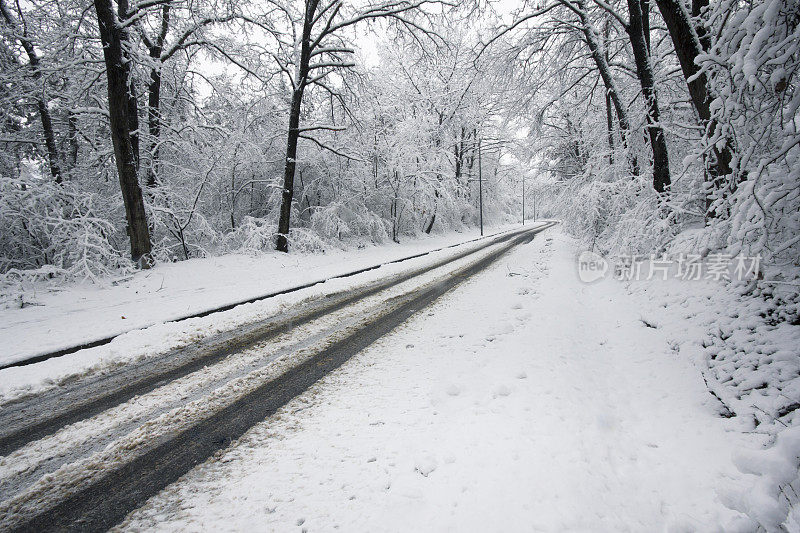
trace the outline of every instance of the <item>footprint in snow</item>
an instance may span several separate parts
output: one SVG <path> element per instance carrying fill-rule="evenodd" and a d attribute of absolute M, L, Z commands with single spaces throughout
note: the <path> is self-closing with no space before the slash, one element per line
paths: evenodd
<path fill-rule="evenodd" d="M 508 323 L 507 323 L 500 327 L 496 334 L 498 335 L 502 335 L 509 334 L 514 332 L 514 328 L 512 324 Z"/>
<path fill-rule="evenodd" d="M 450 396 L 458 396 L 461 392 L 461 388 L 458 386 L 454 384 L 449 384 L 445 390 L 446 394 Z"/>
<path fill-rule="evenodd" d="M 617 425 L 617 421 L 616 417 L 612 414 L 608 413 L 601 413 L 596 417 L 596 422 L 598 427 L 603 430 L 610 431 L 616 429 Z"/>
<path fill-rule="evenodd" d="M 501 384 L 494 389 L 492 394 L 493 398 L 506 397 L 510 395 L 511 391 L 509 387 L 503 384 Z"/>
<path fill-rule="evenodd" d="M 517 315 L 515 318 L 518 323 L 523 323 L 528 322 L 532 318 L 532 314 L 528 312 L 524 312 Z"/>
<path fill-rule="evenodd" d="M 428 477 L 430 473 L 436 470 L 438 463 L 435 458 L 431 457 L 424 457 L 416 461 L 415 467 L 415 471 L 419 473 L 424 477 Z"/>

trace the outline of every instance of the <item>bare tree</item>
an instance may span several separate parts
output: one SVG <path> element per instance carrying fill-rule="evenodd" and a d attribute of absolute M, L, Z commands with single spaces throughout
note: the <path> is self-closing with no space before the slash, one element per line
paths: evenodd
<path fill-rule="evenodd" d="M 119 20 L 114 11 L 111 0 L 94 0 L 105 61 L 108 93 L 108 110 L 115 157 L 119 180 L 125 207 L 132 260 L 139 264 L 141 268 L 149 268 L 150 264 L 151 244 L 149 231 L 142 192 L 138 180 L 138 159 L 131 129 L 137 111 L 135 106 L 136 100 L 130 93 L 131 83 L 131 60 L 128 54 L 130 44 L 126 28 Z M 121 13 L 127 14 L 127 2 L 120 0 L 118 6 Z"/>
<path fill-rule="evenodd" d="M 611 68 L 608 50 L 608 38 L 601 37 L 593 22 L 584 0 L 557 0 L 534 11 L 523 14 L 511 24 L 500 31 L 484 46 L 487 47 L 503 35 L 530 20 L 549 15 L 556 21 L 558 26 L 564 26 L 568 32 L 579 30 L 582 40 L 589 49 L 591 59 L 597 70 L 605 88 L 605 96 L 608 103 L 607 118 L 609 123 L 613 120 L 610 108 L 612 103 L 615 112 L 623 147 L 627 147 L 629 134 L 631 129 L 631 121 L 627 105 L 623 100 L 622 93 Z M 559 5 L 565 7 L 579 19 L 577 23 L 571 20 L 562 19 L 553 13 Z M 630 155 L 630 169 L 633 175 L 639 176 L 639 166 L 636 156 Z M 555 32 L 548 31 L 542 38 L 549 41 Z M 544 44 L 538 45 L 544 50 Z"/>
<path fill-rule="evenodd" d="M 52 117 L 45 98 L 43 94 L 36 96 L 36 104 L 40 119 L 47 152 L 49 168 L 52 176 L 57 183 L 62 183 L 62 173 L 59 154 L 57 148 Z M 28 36 L 24 23 L 21 31 L 18 24 L 4 0 L 0 0 L 0 10 L 3 20 L 26 53 L 33 78 L 38 82 L 43 81 L 40 69 L 40 59 L 31 40 Z M 41 92 L 44 93 L 44 87 Z"/>
<path fill-rule="evenodd" d="M 313 131 L 320 130 L 342 129 L 325 125 L 301 127 L 300 122 L 304 95 L 310 87 L 317 86 L 335 95 L 336 91 L 326 83 L 326 78 L 341 69 L 353 67 L 354 63 L 346 57 L 355 51 L 345 43 L 343 34 L 346 29 L 367 21 L 379 19 L 392 19 L 409 28 L 416 30 L 423 30 L 407 16 L 427 4 L 434 3 L 430 0 L 391 0 L 376 4 L 371 4 L 348 16 L 344 15 L 344 0 L 334 0 L 323 2 L 319 0 L 303 0 L 302 16 L 295 18 L 286 6 L 274 4 L 288 20 L 295 38 L 294 42 L 286 42 L 283 33 L 273 25 L 263 26 L 288 53 L 274 55 L 291 84 L 292 94 L 287 137 L 286 154 L 276 246 L 277 250 L 287 253 L 299 138 L 307 139 L 324 148 L 329 148 L 309 134 Z"/>
<path fill-rule="evenodd" d="M 650 44 L 649 4 L 642 0 L 627 0 L 628 12 L 627 21 L 609 4 L 602 0 L 595 0 L 595 3 L 611 14 L 625 30 L 628 35 L 632 50 L 637 74 L 645 101 L 647 116 L 647 127 L 653 158 L 653 186 L 656 191 L 662 193 L 667 191 L 671 183 L 668 152 L 664 130 L 660 123 L 660 112 L 656 93 L 655 80 L 650 54 Z"/>
<path fill-rule="evenodd" d="M 139 27 L 143 43 L 147 49 L 149 68 L 148 96 L 147 103 L 148 130 L 150 141 L 150 165 L 147 171 L 146 185 L 151 188 L 157 185 L 160 148 L 160 138 L 162 126 L 161 96 L 162 72 L 165 65 L 179 51 L 196 46 L 209 46 L 211 42 L 202 38 L 196 38 L 197 33 L 205 27 L 213 24 L 229 22 L 235 18 L 232 14 L 217 16 L 210 16 L 191 21 L 178 35 L 171 44 L 166 43 L 171 26 L 172 2 L 168 1 L 159 7 L 158 16 L 157 33 L 153 36 L 139 23 Z"/>

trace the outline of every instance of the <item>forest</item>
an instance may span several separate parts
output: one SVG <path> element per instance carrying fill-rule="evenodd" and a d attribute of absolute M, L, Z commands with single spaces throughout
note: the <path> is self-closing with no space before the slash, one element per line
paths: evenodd
<path fill-rule="evenodd" d="M 800 532 L 800 0 L 0 0 L 0 531 L 671 531 Z"/>
<path fill-rule="evenodd" d="M 695 249 L 756 256 L 793 277 L 800 257 L 800 90 L 800 5 L 790 0 L 655 0 L 544 0 L 516 2 L 419 0 L 358 1 L 326 0 L 197 1 L 193 0 L 0 0 L 0 282 L 5 286 L 40 280 L 99 281 L 162 263 L 229 253 L 306 252 L 400 240 L 420 235 L 540 216 L 563 219 L 566 229 L 602 253 L 655 253 L 690 241 Z"/>

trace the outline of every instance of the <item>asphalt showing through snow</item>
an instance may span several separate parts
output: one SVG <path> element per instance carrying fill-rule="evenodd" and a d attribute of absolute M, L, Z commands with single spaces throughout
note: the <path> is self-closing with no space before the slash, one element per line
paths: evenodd
<path fill-rule="evenodd" d="M 498 243 L 506 242 L 520 233 L 509 233 L 489 240 L 480 248 L 463 251 L 435 263 L 368 286 L 358 291 L 345 291 L 327 296 L 323 302 L 312 303 L 291 316 L 282 316 L 216 335 L 191 346 L 179 348 L 161 356 L 147 359 L 98 376 L 91 376 L 42 393 L 20 399 L 6 404 L 0 413 L 0 456 L 5 456 L 28 443 L 53 433 L 60 428 L 86 418 L 153 390 L 161 385 L 221 360 L 248 347 L 291 330 L 300 325 L 343 308 L 359 300 Z"/>
<path fill-rule="evenodd" d="M 499 233 L 462 242 L 389 261 L 321 279 L 283 289 L 266 294 L 193 313 L 174 319 L 166 321 L 171 323 L 184 321 L 189 319 L 206 317 L 213 314 L 227 311 L 245 304 L 254 303 L 305 289 L 322 284 L 330 280 L 346 278 L 381 268 L 383 266 L 415 259 L 437 252 L 471 243 L 485 239 L 489 240 L 501 234 L 516 233 L 512 231 Z M 8 363 L 0 364 L 0 370 L 15 367 L 25 366 L 75 353 L 79 351 L 108 344 L 126 332 L 85 341 L 80 344 L 67 347 L 53 351 L 41 353 Z M 144 329 L 157 323 L 139 327 L 133 329 Z"/>
<path fill-rule="evenodd" d="M 238 352 L 267 338 L 289 331 L 301 323 L 346 307 L 356 301 L 494 245 L 504 244 L 494 252 L 457 270 L 450 275 L 397 298 L 396 308 L 375 320 L 366 320 L 354 332 L 336 340 L 304 361 L 251 391 L 187 429 L 162 438 L 145 452 L 71 491 L 67 491 L 57 504 L 38 510 L 33 516 L 21 516 L 11 509 L 0 510 L 0 526 L 8 519 L 11 530 L 26 531 L 68 530 L 97 531 L 112 527 L 149 498 L 221 449 L 225 448 L 254 425 L 264 420 L 327 374 L 463 281 L 487 267 L 516 245 L 529 242 L 548 225 L 494 239 L 484 246 L 461 253 L 422 269 L 418 269 L 354 293 L 342 294 L 287 321 L 256 324 L 245 331 L 226 335 L 196 347 L 124 369 L 114 375 L 98 377 L 40 397 L 31 398 L 14 409 L 4 409 L 0 424 L 6 430 L 0 438 L 0 453 L 7 453 L 73 422 L 84 419 Z M 16 412 L 16 422 L 4 423 L 3 416 L 8 417 L 9 410 Z M 163 371 L 166 361 L 172 361 L 172 366 Z"/>

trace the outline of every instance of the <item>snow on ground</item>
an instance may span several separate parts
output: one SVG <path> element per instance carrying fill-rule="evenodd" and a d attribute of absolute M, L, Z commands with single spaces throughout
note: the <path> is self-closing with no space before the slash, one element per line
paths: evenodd
<path fill-rule="evenodd" d="M 66 287 L 39 286 L 27 288 L 20 298 L 0 307 L 0 365 L 156 324 L 299 285 L 477 238 L 478 230 L 426 236 L 399 244 L 394 243 L 357 249 L 333 250 L 323 254 L 288 254 L 272 253 L 254 257 L 235 254 L 159 265 L 113 285 L 74 284 Z M 492 228 L 487 234 L 519 227 L 515 225 Z"/>
<path fill-rule="evenodd" d="M 464 250 L 476 249 L 486 243 L 480 240 L 465 243 L 455 248 L 443 249 L 418 258 L 391 264 L 354 276 L 335 279 L 302 290 L 247 304 L 240 305 L 230 310 L 198 318 L 157 324 L 143 329 L 135 329 L 119 335 L 111 343 L 29 365 L 0 369 L 0 407 L 12 400 L 58 386 L 74 377 L 103 372 L 146 358 L 152 358 L 219 333 L 231 332 L 242 326 L 277 317 L 287 317 L 298 312 L 304 303 L 313 303 L 328 294 L 355 289 L 418 268 L 433 264 Z M 55 310 L 46 322 L 65 334 L 76 335 L 85 334 L 89 327 L 86 323 L 71 329 L 69 325 L 95 318 L 94 331 L 113 331 L 116 315 L 108 315 L 99 307 L 90 307 L 83 311 L 58 315 Z M 265 270 L 270 264 L 273 270 L 271 290 L 278 289 L 284 277 L 303 283 L 319 279 L 313 276 L 323 271 L 296 267 L 294 256 L 275 254 L 263 258 Z M 360 266 L 377 264 L 382 253 L 391 254 L 393 248 L 389 246 L 384 249 L 375 246 L 360 259 L 347 260 L 344 256 L 337 256 L 339 264 L 325 263 L 332 273 L 350 272 Z M 2 332 L 2 342 L 22 341 L 34 346 L 33 339 L 64 338 L 51 330 L 46 337 L 33 321 Z M 475 235 L 461 234 L 459 241 L 454 236 L 426 241 L 431 246 L 405 247 L 399 257 L 407 257 L 412 250 L 417 253 L 442 247 L 451 239 L 458 243 L 475 239 Z M 230 281 L 233 293 L 253 297 L 252 288 L 246 281 L 253 276 L 252 272 L 247 275 L 240 273 Z M 199 276 L 183 285 L 196 288 L 199 295 L 206 292 L 202 282 L 213 284 L 213 280 Z M 153 306 L 153 301 L 146 295 L 131 304 L 133 308 Z M 187 296 L 183 303 L 190 302 L 194 312 L 205 300 Z M 110 298 L 115 288 L 93 289 Z M 326 261 L 318 256 L 304 256 L 310 263 Z M 284 257 L 291 265 L 284 267 L 278 265 Z M 102 326 L 112 328 L 108 330 L 98 329 Z M 244 280 L 238 286 L 235 280 Z"/>
<path fill-rule="evenodd" d="M 800 326 L 797 322 L 797 304 L 792 305 L 791 292 L 764 282 L 736 282 L 725 285 L 709 280 L 686 281 L 670 279 L 650 282 L 630 281 L 625 287 L 634 300 L 644 321 L 661 331 L 677 357 L 694 362 L 717 398 L 716 409 L 725 416 L 735 416 L 730 422 L 742 431 L 759 435 L 765 445 L 763 451 L 738 453 L 734 461 L 744 470 L 757 472 L 760 476 L 757 487 L 727 494 L 726 498 L 731 505 L 754 517 L 769 530 L 778 527 L 790 512 L 789 522 L 783 526 L 792 531 L 800 531 L 800 480 L 798 473 L 800 454 Z"/>
<path fill-rule="evenodd" d="M 390 287 L 376 294 L 360 299 L 355 303 L 297 326 L 288 334 L 264 341 L 195 372 L 174 380 L 97 415 L 65 427 L 53 434 L 29 444 L 0 459 L 0 493 L 6 492 L 9 496 L 0 506 L 0 530 L 5 525 L 13 529 L 15 520 L 48 508 L 62 499 L 64 494 L 76 491 L 90 484 L 96 477 L 144 454 L 165 437 L 186 430 L 294 366 L 298 365 L 338 339 L 343 339 L 364 326 L 364 317 L 377 321 L 412 298 L 418 288 L 457 274 L 460 269 L 491 255 L 508 244 L 496 243 L 487 247 Z"/>
<path fill-rule="evenodd" d="M 451 293 L 348 362 L 213 459 L 201 465 L 130 515 L 121 529 L 189 530 L 458 531 L 678 531 L 753 530 L 754 522 L 735 508 L 735 495 L 745 493 L 761 478 L 733 458 L 760 450 L 765 438 L 742 432 L 738 421 L 718 417 L 718 402 L 709 394 L 698 368 L 673 348 L 671 332 L 644 325 L 640 301 L 621 282 L 606 280 L 588 286 L 577 281 L 574 243 L 556 229 L 545 232 Z"/>

